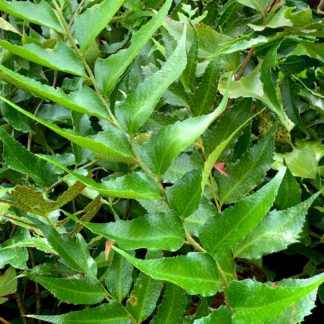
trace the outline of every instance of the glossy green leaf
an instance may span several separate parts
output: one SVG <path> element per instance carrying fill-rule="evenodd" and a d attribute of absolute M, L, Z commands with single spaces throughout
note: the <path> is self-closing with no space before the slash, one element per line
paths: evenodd
<path fill-rule="evenodd" d="M 7 13 L 30 22 L 40 25 L 46 26 L 55 30 L 59 32 L 64 32 L 60 24 L 57 16 L 55 12 L 48 2 L 44 0 L 42 0 L 38 3 L 34 3 L 30 1 L 8 1 L 0 0 L 0 10 Z"/>
<path fill-rule="evenodd" d="M 4 147 L 3 154 L 3 158 L 6 163 L 7 167 L 22 173 L 26 174 L 34 180 L 37 185 L 44 186 L 48 186 L 55 182 L 56 178 L 51 167 L 47 162 L 42 160 L 26 149 L 18 142 L 11 137 L 4 129 L 0 127 L 0 138 L 3 143 Z M 16 157 L 19 156 L 19 159 Z"/>
<path fill-rule="evenodd" d="M 161 303 L 158 308 L 157 313 L 150 322 L 150 324 L 161 324 L 178 323 L 182 323 L 183 316 L 186 310 L 187 303 L 188 303 L 186 294 L 184 290 L 175 285 L 171 284 L 167 284 Z"/>
<path fill-rule="evenodd" d="M 9 295 L 14 293 L 17 289 L 18 282 L 16 276 L 16 272 L 14 268 L 10 267 L 8 269 L 1 274 L 0 275 L 0 304 L 8 300 L 4 296 Z"/>
<path fill-rule="evenodd" d="M 168 169 L 175 158 L 185 149 L 198 139 L 213 121 L 223 112 L 226 107 L 227 101 L 227 95 L 226 92 L 218 107 L 210 114 L 192 118 L 177 122 L 175 124 L 164 127 L 158 132 L 144 148 L 144 153 L 150 165 L 156 174 L 160 176 Z"/>
<path fill-rule="evenodd" d="M 73 49 L 68 46 L 64 43 L 59 43 L 54 49 L 48 48 L 44 48 L 32 43 L 26 44 L 22 46 L 15 45 L 10 43 L 5 40 L 0 40 L 0 46 L 7 49 L 8 51 L 25 59 L 50 68 L 56 70 L 62 71 L 76 75 L 82 76 L 86 77 L 86 73 L 83 66 L 79 60 Z"/>
<path fill-rule="evenodd" d="M 102 195 L 116 197 L 132 199 L 159 199 L 160 197 L 159 189 L 144 173 L 140 172 L 129 174 L 115 178 L 99 183 L 92 179 L 86 176 L 70 170 L 61 164 L 54 160 L 48 157 L 44 156 L 39 156 L 49 162 L 62 169 L 71 175 L 78 180 L 78 181 L 102 194 Z"/>
<path fill-rule="evenodd" d="M 54 124 L 37 117 L 25 110 L 6 99 L 0 96 L 0 100 L 2 100 L 21 113 L 43 125 L 74 143 L 86 148 L 99 155 L 103 158 L 111 161 L 128 162 L 134 162 L 134 158 L 129 144 L 124 134 L 112 125 L 110 128 L 95 135 L 86 137 L 75 134 L 72 132 L 61 128 Z"/>
<path fill-rule="evenodd" d="M 73 324 L 78 323 L 82 324 L 86 323 L 91 324 L 130 324 L 129 315 L 125 309 L 119 304 L 115 302 L 110 302 L 99 306 L 71 312 L 66 314 L 53 316 L 39 315 L 26 315 L 30 318 L 38 319 L 42 321 L 51 323 L 56 324 Z"/>
<path fill-rule="evenodd" d="M 174 251 L 179 249 L 184 243 L 184 231 L 180 219 L 175 215 L 171 213 L 160 213 L 150 215 L 142 216 L 130 221 L 119 221 L 107 223 L 84 223 L 84 226 L 91 230 L 94 233 L 113 240 L 117 242 L 118 245 L 124 249 L 134 250 L 132 249 L 146 248 L 149 250 L 167 250 Z"/>
<path fill-rule="evenodd" d="M 265 12 L 266 8 L 269 3 L 269 0 L 235 0 L 245 6 L 249 7 L 256 10 L 257 11 L 262 14 Z"/>
<path fill-rule="evenodd" d="M 124 127 L 126 127 L 131 134 L 138 130 L 149 118 L 158 102 L 169 86 L 179 78 L 186 66 L 187 60 L 185 44 L 186 44 L 186 30 L 185 28 L 183 34 L 176 48 L 172 54 L 158 71 L 151 75 L 145 78 L 143 82 L 138 85 L 133 92 L 131 92 L 123 103 L 116 107 L 116 114 L 118 119 Z"/>
<path fill-rule="evenodd" d="M 201 197 L 202 190 L 201 187 L 201 170 L 195 170 L 187 173 L 171 187 L 167 188 L 167 195 L 170 206 L 183 218 L 185 218 L 189 216 L 198 208 Z"/>
<path fill-rule="evenodd" d="M 216 173 L 215 177 L 217 185 L 219 198 L 221 204 L 229 204 L 235 202 L 244 196 L 257 186 L 263 180 L 273 161 L 274 137 L 276 128 L 273 127 L 268 133 L 267 136 L 262 139 L 245 153 L 241 156 L 239 160 L 226 166 L 226 170 L 229 175 L 225 176 L 220 173 Z"/>
<path fill-rule="evenodd" d="M 133 36 L 131 45 L 127 49 L 123 49 L 105 59 L 97 59 L 95 66 L 95 72 L 96 78 L 100 87 L 105 93 L 110 91 L 116 83 L 145 45 L 151 38 L 158 28 L 162 25 L 173 0 L 167 0 L 157 14 L 146 24 L 137 31 Z"/>
<path fill-rule="evenodd" d="M 303 228 L 307 212 L 310 207 L 319 194 L 315 194 L 305 201 L 288 209 L 279 211 L 275 210 L 266 215 L 264 218 L 250 234 L 241 242 L 239 244 L 234 251 L 234 255 L 237 257 L 252 259 L 259 259 L 262 255 L 284 250 L 289 245 L 298 241 L 298 237 Z"/>
<path fill-rule="evenodd" d="M 74 19 L 74 25 L 75 35 L 79 43 L 82 53 L 84 53 L 96 38 L 101 31 L 105 28 L 117 12 L 125 0 L 110 1 L 112 0 L 104 0 L 97 4 L 87 9 L 81 14 L 77 14 Z"/>
<path fill-rule="evenodd" d="M 212 324 L 216 323 L 225 324 L 231 324 L 233 323 L 231 319 L 231 314 L 230 310 L 226 307 L 225 306 L 221 306 L 212 312 L 207 316 L 196 320 L 192 323 L 195 324 Z"/>
<path fill-rule="evenodd" d="M 90 256 L 90 252 L 87 244 L 82 236 L 83 235 L 78 234 L 74 237 L 69 236 L 66 234 L 61 234 L 55 229 L 50 226 L 46 225 L 38 220 L 31 217 L 32 220 L 42 232 L 50 244 L 59 255 L 61 260 L 65 265 L 74 270 L 85 273 L 91 276 L 96 276 L 97 272 L 97 267 L 94 259 Z"/>
<path fill-rule="evenodd" d="M 105 283 L 107 288 L 116 299 L 119 303 L 126 297 L 132 284 L 133 280 L 132 276 L 133 272 L 133 265 L 120 255 L 118 253 L 114 253 L 112 262 L 111 263 L 106 277 L 105 278 Z"/>
<path fill-rule="evenodd" d="M 230 306 L 233 310 L 233 321 L 238 322 L 259 323 L 273 320 L 289 307 L 293 313 L 293 305 L 300 299 L 314 291 L 316 291 L 319 285 L 324 282 L 324 273 L 307 279 L 287 279 L 283 280 L 276 285 L 271 285 L 269 282 L 264 284 L 250 279 L 239 281 L 233 281 L 230 285 L 228 291 L 228 301 Z M 310 301 L 306 301 L 306 305 Z"/>
<path fill-rule="evenodd" d="M 163 287 L 163 282 L 152 279 L 153 278 L 144 274 L 145 273 L 140 273 L 131 292 L 126 304 L 129 311 L 137 321 L 139 323 L 140 323 L 147 319 L 155 309 L 157 302 L 160 296 L 161 291 Z"/>
<path fill-rule="evenodd" d="M 218 61 L 214 60 L 209 63 L 205 71 L 200 84 L 193 94 L 190 99 L 190 103 L 191 111 L 194 116 L 199 116 L 208 113 L 212 110 L 217 93 L 217 87 L 218 81 L 220 74 L 220 69 Z"/>
<path fill-rule="evenodd" d="M 207 253 L 198 253 L 194 252 L 174 257 L 149 260 L 143 260 L 135 258 L 114 246 L 113 249 L 124 257 L 142 272 L 157 280 L 164 280 L 175 284 L 184 289 L 188 294 L 192 295 L 199 294 L 203 296 L 210 296 L 215 294 L 220 288 L 219 275 L 216 269 L 216 263 Z"/>
<path fill-rule="evenodd" d="M 230 250 L 235 248 L 248 234 L 252 232 L 271 207 L 274 201 L 281 182 L 285 172 L 285 169 L 281 169 L 272 180 L 256 192 L 240 200 L 232 207 L 226 209 L 222 212 L 217 214 L 214 218 L 210 219 L 201 229 L 199 237 L 204 248 L 214 256 L 222 257 L 227 254 Z"/>
<path fill-rule="evenodd" d="M 100 283 L 96 280 L 92 278 L 87 276 L 80 278 L 58 278 L 42 276 L 30 273 L 27 273 L 26 276 L 41 285 L 50 292 L 57 298 L 61 301 L 72 304 L 83 304 L 90 305 L 99 303 L 107 297 L 107 293 Z"/>
<path fill-rule="evenodd" d="M 60 88 L 54 88 L 35 80 L 15 72 L 1 65 L 0 66 L 0 79 L 1 79 L 16 86 L 26 92 L 36 94 L 44 98 L 48 99 L 77 112 L 83 113 L 99 117 L 104 119 L 108 119 L 107 110 L 99 97 L 91 88 L 85 87 L 77 91 L 67 94 Z"/>

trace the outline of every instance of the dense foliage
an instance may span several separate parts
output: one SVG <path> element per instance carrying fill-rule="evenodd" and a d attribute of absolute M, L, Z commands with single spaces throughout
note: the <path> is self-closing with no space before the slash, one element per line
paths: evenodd
<path fill-rule="evenodd" d="M 215 0 L 96 0 L 10 1 L 0 0 L 0 141 L 1 145 L 0 230 L 0 322 L 101 323 L 299 323 L 305 320 L 315 321 L 316 310 L 324 299 L 324 256 L 320 249 L 323 242 L 323 194 L 321 187 L 324 174 L 324 119 L 323 92 L 324 84 L 323 1 Z"/>

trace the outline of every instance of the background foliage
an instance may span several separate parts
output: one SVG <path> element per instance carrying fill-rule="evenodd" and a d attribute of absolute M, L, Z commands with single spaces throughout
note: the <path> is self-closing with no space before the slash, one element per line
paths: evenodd
<path fill-rule="evenodd" d="M 0 139 L 2 155 L 0 174 L 0 322 L 101 323 L 282 323 L 316 322 L 317 310 L 324 299 L 323 276 L 323 205 L 322 180 L 324 174 L 323 115 L 324 60 L 323 1 L 181 0 L 154 1 L 112 0 L 93 1 L 59 0 L 10 1 L 0 0 L 0 104 L 1 116 Z"/>

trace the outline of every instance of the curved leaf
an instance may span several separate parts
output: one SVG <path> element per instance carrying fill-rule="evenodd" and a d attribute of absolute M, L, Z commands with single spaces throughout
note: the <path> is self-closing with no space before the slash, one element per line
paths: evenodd
<path fill-rule="evenodd" d="M 0 46 L 6 49 L 12 53 L 21 57 L 27 60 L 50 68 L 56 70 L 62 71 L 76 75 L 80 76 L 87 77 L 86 73 L 83 66 L 79 60 L 73 49 L 68 46 L 64 43 L 59 43 L 54 49 L 48 48 L 44 48 L 32 43 L 26 44 L 22 46 L 15 45 L 10 43 L 5 40 L 0 40 Z"/>
<path fill-rule="evenodd" d="M 259 224 L 252 233 L 245 238 L 237 247 L 234 252 L 235 257 L 254 259 L 260 258 L 264 254 L 268 254 L 282 250 L 286 248 L 290 244 L 297 242 L 298 237 L 303 227 L 307 211 L 310 207 L 314 200 L 318 197 L 319 193 L 312 196 L 305 201 L 288 209 L 279 211 L 275 210 L 269 213 Z"/>
<path fill-rule="evenodd" d="M 145 78 L 143 82 L 138 85 L 133 92 L 132 91 L 123 103 L 116 107 L 116 114 L 118 119 L 128 130 L 132 134 L 140 128 L 148 119 L 162 96 L 166 91 L 168 87 L 180 77 L 186 66 L 187 60 L 185 44 L 186 46 L 186 28 L 185 28 L 182 36 L 176 48 L 172 54 L 160 69 L 152 75 Z"/>
<path fill-rule="evenodd" d="M 110 91 L 116 83 L 145 45 L 151 38 L 158 28 L 162 25 L 173 0 L 166 0 L 166 2 L 157 14 L 146 24 L 138 31 L 133 36 L 131 45 L 127 49 L 123 49 L 105 59 L 97 59 L 95 66 L 95 76 L 101 89 L 106 93 Z"/>
<path fill-rule="evenodd" d="M 29 272 L 26 276 L 41 285 L 53 294 L 57 298 L 61 301 L 68 303 L 75 304 L 83 304 L 90 305 L 98 303 L 105 299 L 108 296 L 105 290 L 98 281 L 86 276 L 82 278 L 58 278 L 41 276 L 30 273 Z"/>
<path fill-rule="evenodd" d="M 164 250 L 177 251 L 184 243 L 184 231 L 180 219 L 171 213 L 167 214 L 161 213 L 159 214 L 142 216 L 130 221 L 119 221 L 107 223 L 84 223 L 83 225 L 94 233 L 116 241 L 121 248 L 130 250 L 142 248 L 145 248 L 149 250 Z"/>
<path fill-rule="evenodd" d="M 109 0 L 104 0 L 97 4 L 93 5 L 92 7 L 87 9 L 81 14 L 77 14 L 74 19 L 74 26 L 75 34 L 80 46 L 82 52 L 83 54 L 92 43 L 98 35 L 107 25 L 122 5 L 125 0 L 117 0 L 113 1 Z"/>
<path fill-rule="evenodd" d="M 110 302 L 109 304 L 106 303 L 102 305 L 78 311 L 74 311 L 66 314 L 54 316 L 38 315 L 27 315 L 28 317 L 55 324 L 74 324 L 78 323 L 83 324 L 85 323 L 90 324 L 130 324 L 129 315 L 125 309 L 118 303 L 114 302 Z"/>
<path fill-rule="evenodd" d="M 0 66 L 0 79 L 13 84 L 22 90 L 28 93 L 32 93 L 55 102 L 63 106 L 75 111 L 99 117 L 99 118 L 108 119 L 107 111 L 101 100 L 93 90 L 87 87 L 83 87 L 82 89 L 67 94 L 61 89 L 52 87 L 30 78 L 19 74 L 1 65 Z"/>
<path fill-rule="evenodd" d="M 184 255 L 174 257 L 157 259 L 143 260 L 134 257 L 114 246 L 113 249 L 125 258 L 141 271 L 157 280 L 164 280 L 175 284 L 183 288 L 188 294 L 192 295 L 199 294 L 203 296 L 213 296 L 220 288 L 219 274 L 216 269 L 216 262 L 206 253 L 191 252 L 184 256 Z"/>
<path fill-rule="evenodd" d="M 7 13 L 30 22 L 40 25 L 46 26 L 55 30 L 59 32 L 64 32 L 60 24 L 55 12 L 48 2 L 44 0 L 42 0 L 38 3 L 34 3 L 30 1 L 8 1 L 0 0 L 0 10 Z"/>
<path fill-rule="evenodd" d="M 250 279 L 241 281 L 233 281 L 230 285 L 228 291 L 228 299 L 230 307 L 233 308 L 234 313 L 233 318 L 234 322 L 242 322 L 255 323 L 266 322 L 274 319 L 289 307 L 293 308 L 293 304 L 303 297 L 309 294 L 313 291 L 316 291 L 319 285 L 324 282 L 324 274 L 321 274 L 308 279 L 289 279 L 283 280 L 277 285 L 273 286 L 268 283 L 264 284 Z"/>
<path fill-rule="evenodd" d="M 135 159 L 133 156 L 130 146 L 124 134 L 113 126 L 108 129 L 93 136 L 89 137 L 77 135 L 59 127 L 54 124 L 37 117 L 1 96 L 0 95 L 0 100 L 2 100 L 19 112 L 43 125 L 74 143 L 86 148 L 99 155 L 103 158 L 111 161 L 115 161 L 132 163 Z"/>

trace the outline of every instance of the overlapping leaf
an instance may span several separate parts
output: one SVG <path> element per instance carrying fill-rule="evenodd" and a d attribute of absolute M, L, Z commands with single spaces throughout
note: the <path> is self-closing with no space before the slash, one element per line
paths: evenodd
<path fill-rule="evenodd" d="M 223 212 L 218 214 L 207 222 L 201 229 L 199 236 L 202 244 L 206 250 L 215 256 L 222 257 L 232 249 L 255 228 L 271 207 L 274 201 L 282 179 L 286 169 L 282 169 L 271 181 L 256 192 L 251 195 L 241 199 L 232 207 L 228 208 Z"/>

